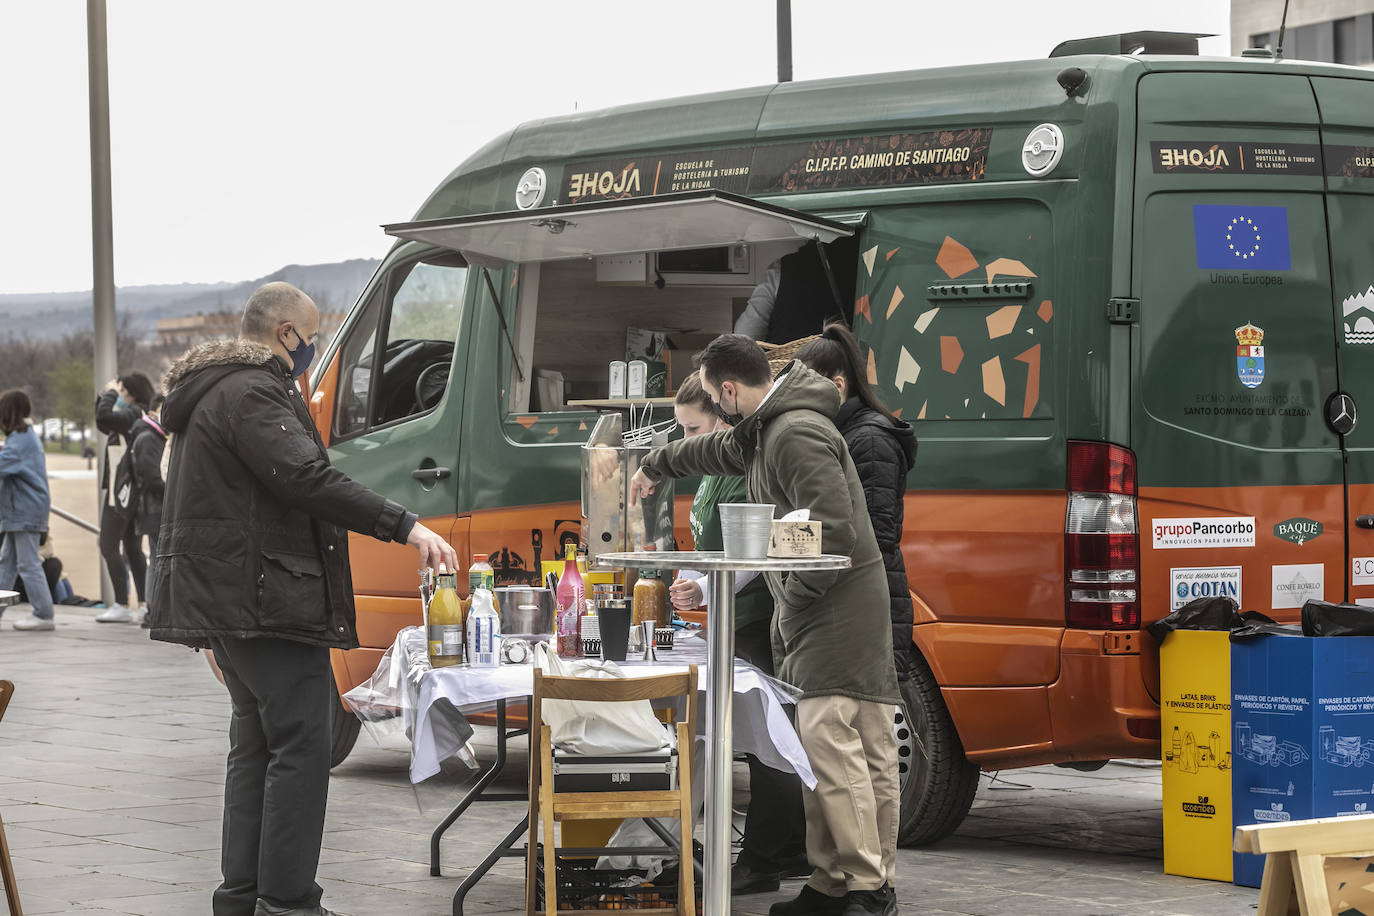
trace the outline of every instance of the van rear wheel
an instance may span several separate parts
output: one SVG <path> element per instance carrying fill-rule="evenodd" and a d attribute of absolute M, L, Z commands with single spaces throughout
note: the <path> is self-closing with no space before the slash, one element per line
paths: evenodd
<path fill-rule="evenodd" d="M 899 844 L 903 846 L 925 845 L 942 839 L 957 829 L 969 811 L 978 786 L 979 768 L 966 760 L 962 745 L 933 675 L 925 661 L 913 651 L 913 662 L 899 683 L 903 704 L 897 708 L 893 731 L 897 739 L 900 782 Z"/>
<path fill-rule="evenodd" d="M 331 737 L 330 768 L 340 764 L 347 758 L 354 746 L 360 732 L 361 722 L 358 717 L 345 707 L 339 695 L 337 685 L 331 676 L 331 703 L 330 726 Z"/>

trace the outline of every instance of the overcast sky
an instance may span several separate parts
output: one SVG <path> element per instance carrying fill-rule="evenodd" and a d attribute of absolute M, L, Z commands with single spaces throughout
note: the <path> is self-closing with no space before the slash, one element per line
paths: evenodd
<path fill-rule="evenodd" d="M 110 0 L 108 16 L 112 137 L 115 281 L 120 285 L 252 279 L 284 265 L 382 256 L 389 245 L 377 224 L 408 219 L 440 179 L 485 141 L 524 120 L 663 97 L 769 83 L 776 79 L 774 0 L 506 0 L 496 3 L 449 0 L 236 0 L 215 4 L 182 0 Z M 85 4 L 76 0 L 0 4 L 0 293 L 87 289 L 91 286 L 89 158 Z M 1062 39 L 1145 29 L 1219 33 L 1203 43 L 1204 54 L 1228 54 L 1228 0 L 928 2 L 924 0 L 793 1 L 795 79 L 1043 57 Z"/>

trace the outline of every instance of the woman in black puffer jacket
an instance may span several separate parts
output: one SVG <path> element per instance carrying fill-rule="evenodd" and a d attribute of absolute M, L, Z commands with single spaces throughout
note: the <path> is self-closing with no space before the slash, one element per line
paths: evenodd
<path fill-rule="evenodd" d="M 905 672 L 911 649 L 913 612 L 905 565 L 900 546 L 903 528 L 906 479 L 917 454 L 917 441 L 911 425 L 895 417 L 876 396 L 866 379 L 856 340 L 846 325 L 835 322 L 824 327 L 821 337 L 802 346 L 795 358 L 835 382 L 843 402 L 834 422 L 844 438 L 864 490 L 867 506 L 886 570 L 890 597 L 894 652 L 899 673 Z"/>

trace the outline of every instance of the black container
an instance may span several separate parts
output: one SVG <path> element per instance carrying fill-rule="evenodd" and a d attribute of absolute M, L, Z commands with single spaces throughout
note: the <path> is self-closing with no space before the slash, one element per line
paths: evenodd
<path fill-rule="evenodd" d="M 597 869 L 595 858 L 565 858 L 561 855 L 555 857 L 559 910 L 618 910 L 648 908 L 663 908 L 669 912 L 677 905 L 678 891 L 675 865 L 652 882 L 643 880 L 643 871 L 630 869 Z M 542 913 L 545 907 L 543 855 L 539 845 L 536 858 L 535 911 Z M 700 881 L 696 885 L 696 913 L 702 913 Z"/>
<path fill-rule="evenodd" d="M 628 651 L 629 633 L 632 616 L 632 607 L 629 599 L 609 599 L 602 602 L 597 608 L 601 645 L 601 656 L 602 660 L 625 661 Z"/>

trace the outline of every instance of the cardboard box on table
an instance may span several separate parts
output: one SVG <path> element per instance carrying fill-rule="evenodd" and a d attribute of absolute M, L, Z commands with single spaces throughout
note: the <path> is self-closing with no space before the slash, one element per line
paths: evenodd
<path fill-rule="evenodd" d="M 1374 637 L 1339 637 L 1317 638 L 1272 635 L 1235 643 L 1232 647 L 1232 714 L 1234 745 L 1233 797 L 1235 825 L 1371 813 L 1374 791 Z M 1234 879 L 1237 884 L 1258 887 L 1262 877 L 1264 857 L 1235 852 Z"/>
<path fill-rule="evenodd" d="M 1228 632 L 1179 630 L 1168 633 L 1161 647 L 1161 741 L 1164 851 L 1164 871 L 1169 874 L 1226 881 L 1232 879 L 1231 752 L 1231 656 Z"/>

